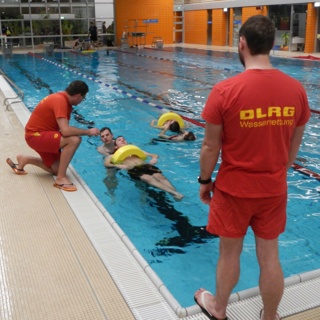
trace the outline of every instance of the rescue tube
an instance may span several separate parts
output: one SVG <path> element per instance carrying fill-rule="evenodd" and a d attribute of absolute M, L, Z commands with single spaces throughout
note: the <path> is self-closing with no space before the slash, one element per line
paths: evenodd
<path fill-rule="evenodd" d="M 184 126 L 184 122 L 180 115 L 176 114 L 178 113 L 171 112 L 167 112 L 160 116 L 160 118 L 158 120 L 157 126 L 162 127 L 166 121 L 170 120 L 174 120 L 178 122 L 180 126 L 180 128 L 183 128 Z"/>
<path fill-rule="evenodd" d="M 125 145 L 116 151 L 112 156 L 111 161 L 113 164 L 117 164 L 121 163 L 128 157 L 133 155 L 138 157 L 142 159 L 142 160 L 146 160 L 147 158 L 146 154 L 139 148 L 137 146 L 133 145 Z"/>

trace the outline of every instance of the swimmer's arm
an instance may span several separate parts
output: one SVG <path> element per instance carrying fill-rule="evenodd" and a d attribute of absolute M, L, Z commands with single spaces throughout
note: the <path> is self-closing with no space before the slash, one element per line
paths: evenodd
<path fill-rule="evenodd" d="M 165 139 L 170 139 L 170 136 L 166 135 L 165 134 L 169 128 L 170 123 L 168 121 L 163 127 L 161 131 L 158 136 Z"/>
<path fill-rule="evenodd" d="M 297 126 L 294 130 L 293 134 L 291 138 L 289 153 L 288 161 L 287 166 L 287 171 L 291 167 L 295 160 L 302 141 L 303 134 L 305 129 L 305 125 L 301 126 Z"/>
<path fill-rule="evenodd" d="M 170 139 L 170 136 L 166 135 L 161 132 L 161 134 L 160 132 L 158 136 L 161 138 L 170 140 L 168 139 Z"/>
<path fill-rule="evenodd" d="M 143 151 L 148 157 L 151 157 L 151 160 L 148 162 L 151 164 L 155 164 L 157 163 L 157 159 L 160 157 L 156 154 L 153 154 Z"/>
<path fill-rule="evenodd" d="M 151 121 L 150 124 L 151 127 L 159 129 L 163 129 L 164 127 L 163 126 L 159 126 L 155 123 L 158 121 L 154 119 L 154 120 Z"/>
<path fill-rule="evenodd" d="M 182 135 L 177 135 L 179 136 L 176 136 L 169 140 L 172 141 L 177 142 L 184 141 L 184 139 Z"/>
<path fill-rule="evenodd" d="M 78 136 L 97 136 L 100 134 L 100 130 L 97 128 L 83 129 L 71 126 L 69 126 L 69 120 L 66 118 L 56 118 L 61 133 L 63 137 Z"/>
<path fill-rule="evenodd" d="M 130 167 L 124 164 L 113 164 L 111 161 L 112 156 L 110 156 L 106 158 L 105 157 L 104 166 L 110 168 L 115 168 L 129 170 L 130 168 Z"/>
<path fill-rule="evenodd" d="M 150 122 L 150 126 L 156 128 L 158 128 L 157 124 L 156 126 L 156 121 L 158 121 L 154 119 Z"/>

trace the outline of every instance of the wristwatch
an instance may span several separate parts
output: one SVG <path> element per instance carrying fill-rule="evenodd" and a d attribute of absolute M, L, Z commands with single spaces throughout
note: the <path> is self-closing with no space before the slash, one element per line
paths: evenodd
<path fill-rule="evenodd" d="M 203 184 L 208 184 L 212 181 L 211 178 L 211 177 L 208 179 L 204 180 L 203 181 L 199 175 L 198 179 L 198 183 Z"/>

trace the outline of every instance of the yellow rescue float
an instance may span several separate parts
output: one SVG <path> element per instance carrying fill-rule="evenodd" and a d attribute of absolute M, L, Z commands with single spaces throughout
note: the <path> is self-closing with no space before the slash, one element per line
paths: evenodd
<path fill-rule="evenodd" d="M 126 158 L 133 155 L 138 157 L 142 159 L 142 160 L 146 160 L 147 158 L 146 154 L 139 148 L 137 146 L 130 144 L 131 145 L 126 145 L 120 148 L 112 155 L 111 159 L 111 163 L 115 164 L 119 164 L 123 162 Z"/>
<path fill-rule="evenodd" d="M 176 114 L 178 113 L 171 112 L 167 112 L 160 116 L 160 118 L 158 120 L 157 125 L 158 127 L 162 127 L 165 123 L 167 121 L 174 120 L 178 122 L 181 129 L 182 128 L 184 127 L 184 122 L 180 115 Z"/>

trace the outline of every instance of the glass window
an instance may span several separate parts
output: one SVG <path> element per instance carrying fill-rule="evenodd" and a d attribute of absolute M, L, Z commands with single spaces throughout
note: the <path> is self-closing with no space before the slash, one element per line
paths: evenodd
<path fill-rule="evenodd" d="M 21 19 L 22 17 L 20 13 L 20 7 L 14 6 L 16 7 L 0 7 L 1 16 L 1 20 L 14 19 Z"/>
<path fill-rule="evenodd" d="M 276 29 L 279 30 L 283 30 L 287 31 L 290 30 L 291 10 L 291 5 L 272 5 L 270 6 L 269 7 L 269 17 L 274 21 Z"/>

